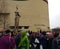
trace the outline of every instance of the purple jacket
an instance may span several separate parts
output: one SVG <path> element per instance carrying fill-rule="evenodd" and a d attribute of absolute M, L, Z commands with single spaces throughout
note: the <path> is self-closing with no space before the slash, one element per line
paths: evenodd
<path fill-rule="evenodd" d="M 12 49 L 15 45 L 15 41 L 14 38 L 13 38 L 8 35 L 5 35 L 1 37 L 0 40 L 0 49 L 11 49 L 12 46 Z"/>

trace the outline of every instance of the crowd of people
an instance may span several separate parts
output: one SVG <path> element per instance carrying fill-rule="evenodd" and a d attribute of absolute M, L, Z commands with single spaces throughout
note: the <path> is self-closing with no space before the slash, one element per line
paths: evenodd
<path fill-rule="evenodd" d="M 8 29 L 4 31 L 0 31 L 0 49 L 60 49 L 60 33 L 58 32 L 59 33 L 54 33 L 50 31 L 39 31 L 35 32 L 22 30 L 23 31 L 18 31 L 18 33 L 13 33 L 15 32 L 8 30 L 10 29 Z"/>

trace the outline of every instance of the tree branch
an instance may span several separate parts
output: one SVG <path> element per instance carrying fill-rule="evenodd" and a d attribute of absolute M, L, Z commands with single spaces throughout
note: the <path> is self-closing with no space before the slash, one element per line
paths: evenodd
<path fill-rule="evenodd" d="M 48 1 L 46 0 L 42 0 L 45 2 L 48 4 Z"/>

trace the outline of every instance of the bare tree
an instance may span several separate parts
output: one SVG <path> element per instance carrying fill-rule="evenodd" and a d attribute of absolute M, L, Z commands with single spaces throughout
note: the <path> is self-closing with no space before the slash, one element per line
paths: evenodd
<path fill-rule="evenodd" d="M 45 2 L 48 4 L 48 1 L 46 0 L 42 0 Z"/>
<path fill-rule="evenodd" d="M 0 18 L 4 18 L 0 20 L 3 21 L 2 24 L 4 27 L 3 27 L 5 30 L 6 26 L 6 19 L 7 21 L 6 17 L 9 15 L 8 10 L 7 4 L 8 6 L 8 4 L 6 0 L 0 0 Z"/>

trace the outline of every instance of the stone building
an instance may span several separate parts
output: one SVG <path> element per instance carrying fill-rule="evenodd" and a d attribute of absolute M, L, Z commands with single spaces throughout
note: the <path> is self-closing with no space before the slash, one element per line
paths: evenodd
<path fill-rule="evenodd" d="M 27 1 L 14 1 L 14 0 L 5 0 L 5 3 L 4 6 L 7 6 L 5 7 L 6 9 L 3 9 L 3 10 L 6 10 L 4 12 L 1 12 L 1 9 L 0 9 L 0 28 L 11 28 L 11 29 L 14 29 L 14 25 L 15 25 L 15 11 L 16 11 L 16 5 L 18 7 L 18 11 L 21 16 L 21 17 L 19 18 L 19 27 L 18 27 L 19 29 L 28 29 L 28 30 L 37 31 L 37 30 L 40 30 L 40 29 L 45 31 L 48 31 L 49 30 L 49 17 L 48 17 L 49 15 L 48 15 L 48 4 L 42 0 L 27 0 Z M 2 2 L 0 1 L 1 3 L 0 3 L 0 8 L 1 8 L 2 5 Z M 4 17 L 5 17 L 5 20 L 4 20 Z M 3 6 L 2 8 L 4 8 Z M 6 14 L 4 15 L 4 13 Z M 4 0 L 3 0 L 4 1 Z M 6 4 L 6 5 L 5 5 Z M 2 13 L 2 14 L 1 14 Z M 3 21 L 3 22 L 2 21 Z M 5 23 L 4 23 L 5 22 Z"/>

